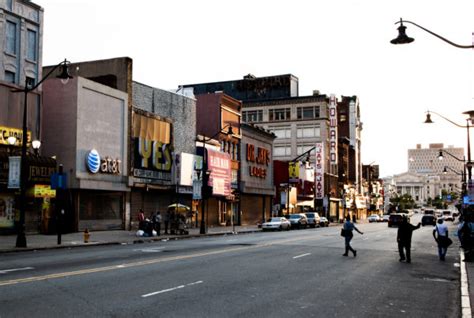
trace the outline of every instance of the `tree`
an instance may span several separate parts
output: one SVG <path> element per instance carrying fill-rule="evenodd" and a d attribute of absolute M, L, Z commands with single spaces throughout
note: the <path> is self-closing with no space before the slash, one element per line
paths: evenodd
<path fill-rule="evenodd" d="M 395 206 L 397 206 L 399 211 L 402 210 L 407 209 L 411 209 L 415 206 L 415 202 L 411 195 L 409 194 L 403 194 L 403 195 L 395 197 L 390 198 L 390 202 Z"/>

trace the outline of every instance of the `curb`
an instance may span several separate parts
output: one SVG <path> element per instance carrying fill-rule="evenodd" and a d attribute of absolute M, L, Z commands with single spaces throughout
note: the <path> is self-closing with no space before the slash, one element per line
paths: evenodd
<path fill-rule="evenodd" d="M 461 312 L 462 318 L 471 318 L 472 314 L 470 302 L 469 285 L 466 268 L 466 265 L 464 261 L 465 257 L 463 249 L 460 250 L 461 276 L 460 278 L 461 282 Z"/>
<path fill-rule="evenodd" d="M 140 244 L 154 242 L 174 240 L 179 240 L 200 238 L 218 236 L 235 235 L 239 235 L 262 232 L 259 230 L 243 230 L 245 231 L 234 232 L 230 231 L 226 232 L 211 233 L 201 234 L 193 234 L 173 236 L 148 237 L 144 238 L 138 238 L 126 241 L 107 241 L 97 242 L 91 241 L 88 243 L 70 244 L 30 247 L 25 248 L 9 249 L 0 249 L 0 254 L 5 254 L 23 252 L 45 250 L 76 248 L 95 246 L 120 245 L 125 245 Z"/>

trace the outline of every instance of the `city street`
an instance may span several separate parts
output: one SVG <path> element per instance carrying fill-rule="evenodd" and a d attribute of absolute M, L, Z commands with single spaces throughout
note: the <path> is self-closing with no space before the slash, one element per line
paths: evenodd
<path fill-rule="evenodd" d="M 160 241 L 144 244 L 103 246 L 0 254 L 0 317 L 64 317 L 68 316 L 111 317 L 361 317 L 460 317 L 459 250 L 456 240 L 449 252 L 445 262 L 439 261 L 430 226 L 421 228 L 414 232 L 412 247 L 412 264 L 400 263 L 396 243 L 396 228 L 388 228 L 386 223 L 366 223 L 358 225 L 364 235 L 355 234 L 352 245 L 358 252 L 356 257 L 343 257 L 344 241 L 339 235 L 340 226 L 283 232 L 220 236 L 195 239 Z M 421 216 L 415 215 L 411 220 L 416 225 Z"/>

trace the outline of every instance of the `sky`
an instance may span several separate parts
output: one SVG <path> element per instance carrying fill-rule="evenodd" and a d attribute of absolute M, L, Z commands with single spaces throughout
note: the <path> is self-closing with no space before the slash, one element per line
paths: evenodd
<path fill-rule="evenodd" d="M 474 51 L 470 49 L 459 49 L 410 24 L 406 24 L 408 35 L 416 40 L 408 45 L 392 45 L 389 41 L 398 35 L 396 22 L 402 18 L 416 23 L 460 45 L 471 45 L 474 28 L 474 2 L 470 0 L 443 1 L 437 0 L 214 0 L 133 1 L 116 0 L 35 0 L 44 10 L 43 65 L 57 64 L 65 58 L 72 62 L 77 62 L 127 56 L 133 58 L 133 80 L 162 89 L 176 89 L 179 85 L 241 79 L 244 75 L 251 73 L 258 77 L 292 73 L 299 79 L 299 96 L 307 96 L 317 89 L 322 94 L 341 96 L 359 96 L 362 123 L 362 164 L 379 164 L 381 177 L 407 172 L 408 151 L 420 143 L 425 149 L 431 143 L 467 148 L 466 130 L 455 126 L 436 114 L 432 115 L 433 125 L 424 124 L 426 110 L 431 110 L 461 125 L 465 125 L 467 116 L 462 112 L 474 109 Z"/>

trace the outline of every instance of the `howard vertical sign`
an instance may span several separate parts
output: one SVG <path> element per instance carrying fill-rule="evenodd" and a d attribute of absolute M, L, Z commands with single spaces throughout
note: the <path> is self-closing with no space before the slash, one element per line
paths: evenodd
<path fill-rule="evenodd" d="M 331 94 L 329 101 L 329 118 L 330 122 L 329 133 L 329 145 L 330 163 L 334 165 L 338 163 L 337 152 L 338 139 L 337 128 L 337 103 L 335 95 Z"/>

